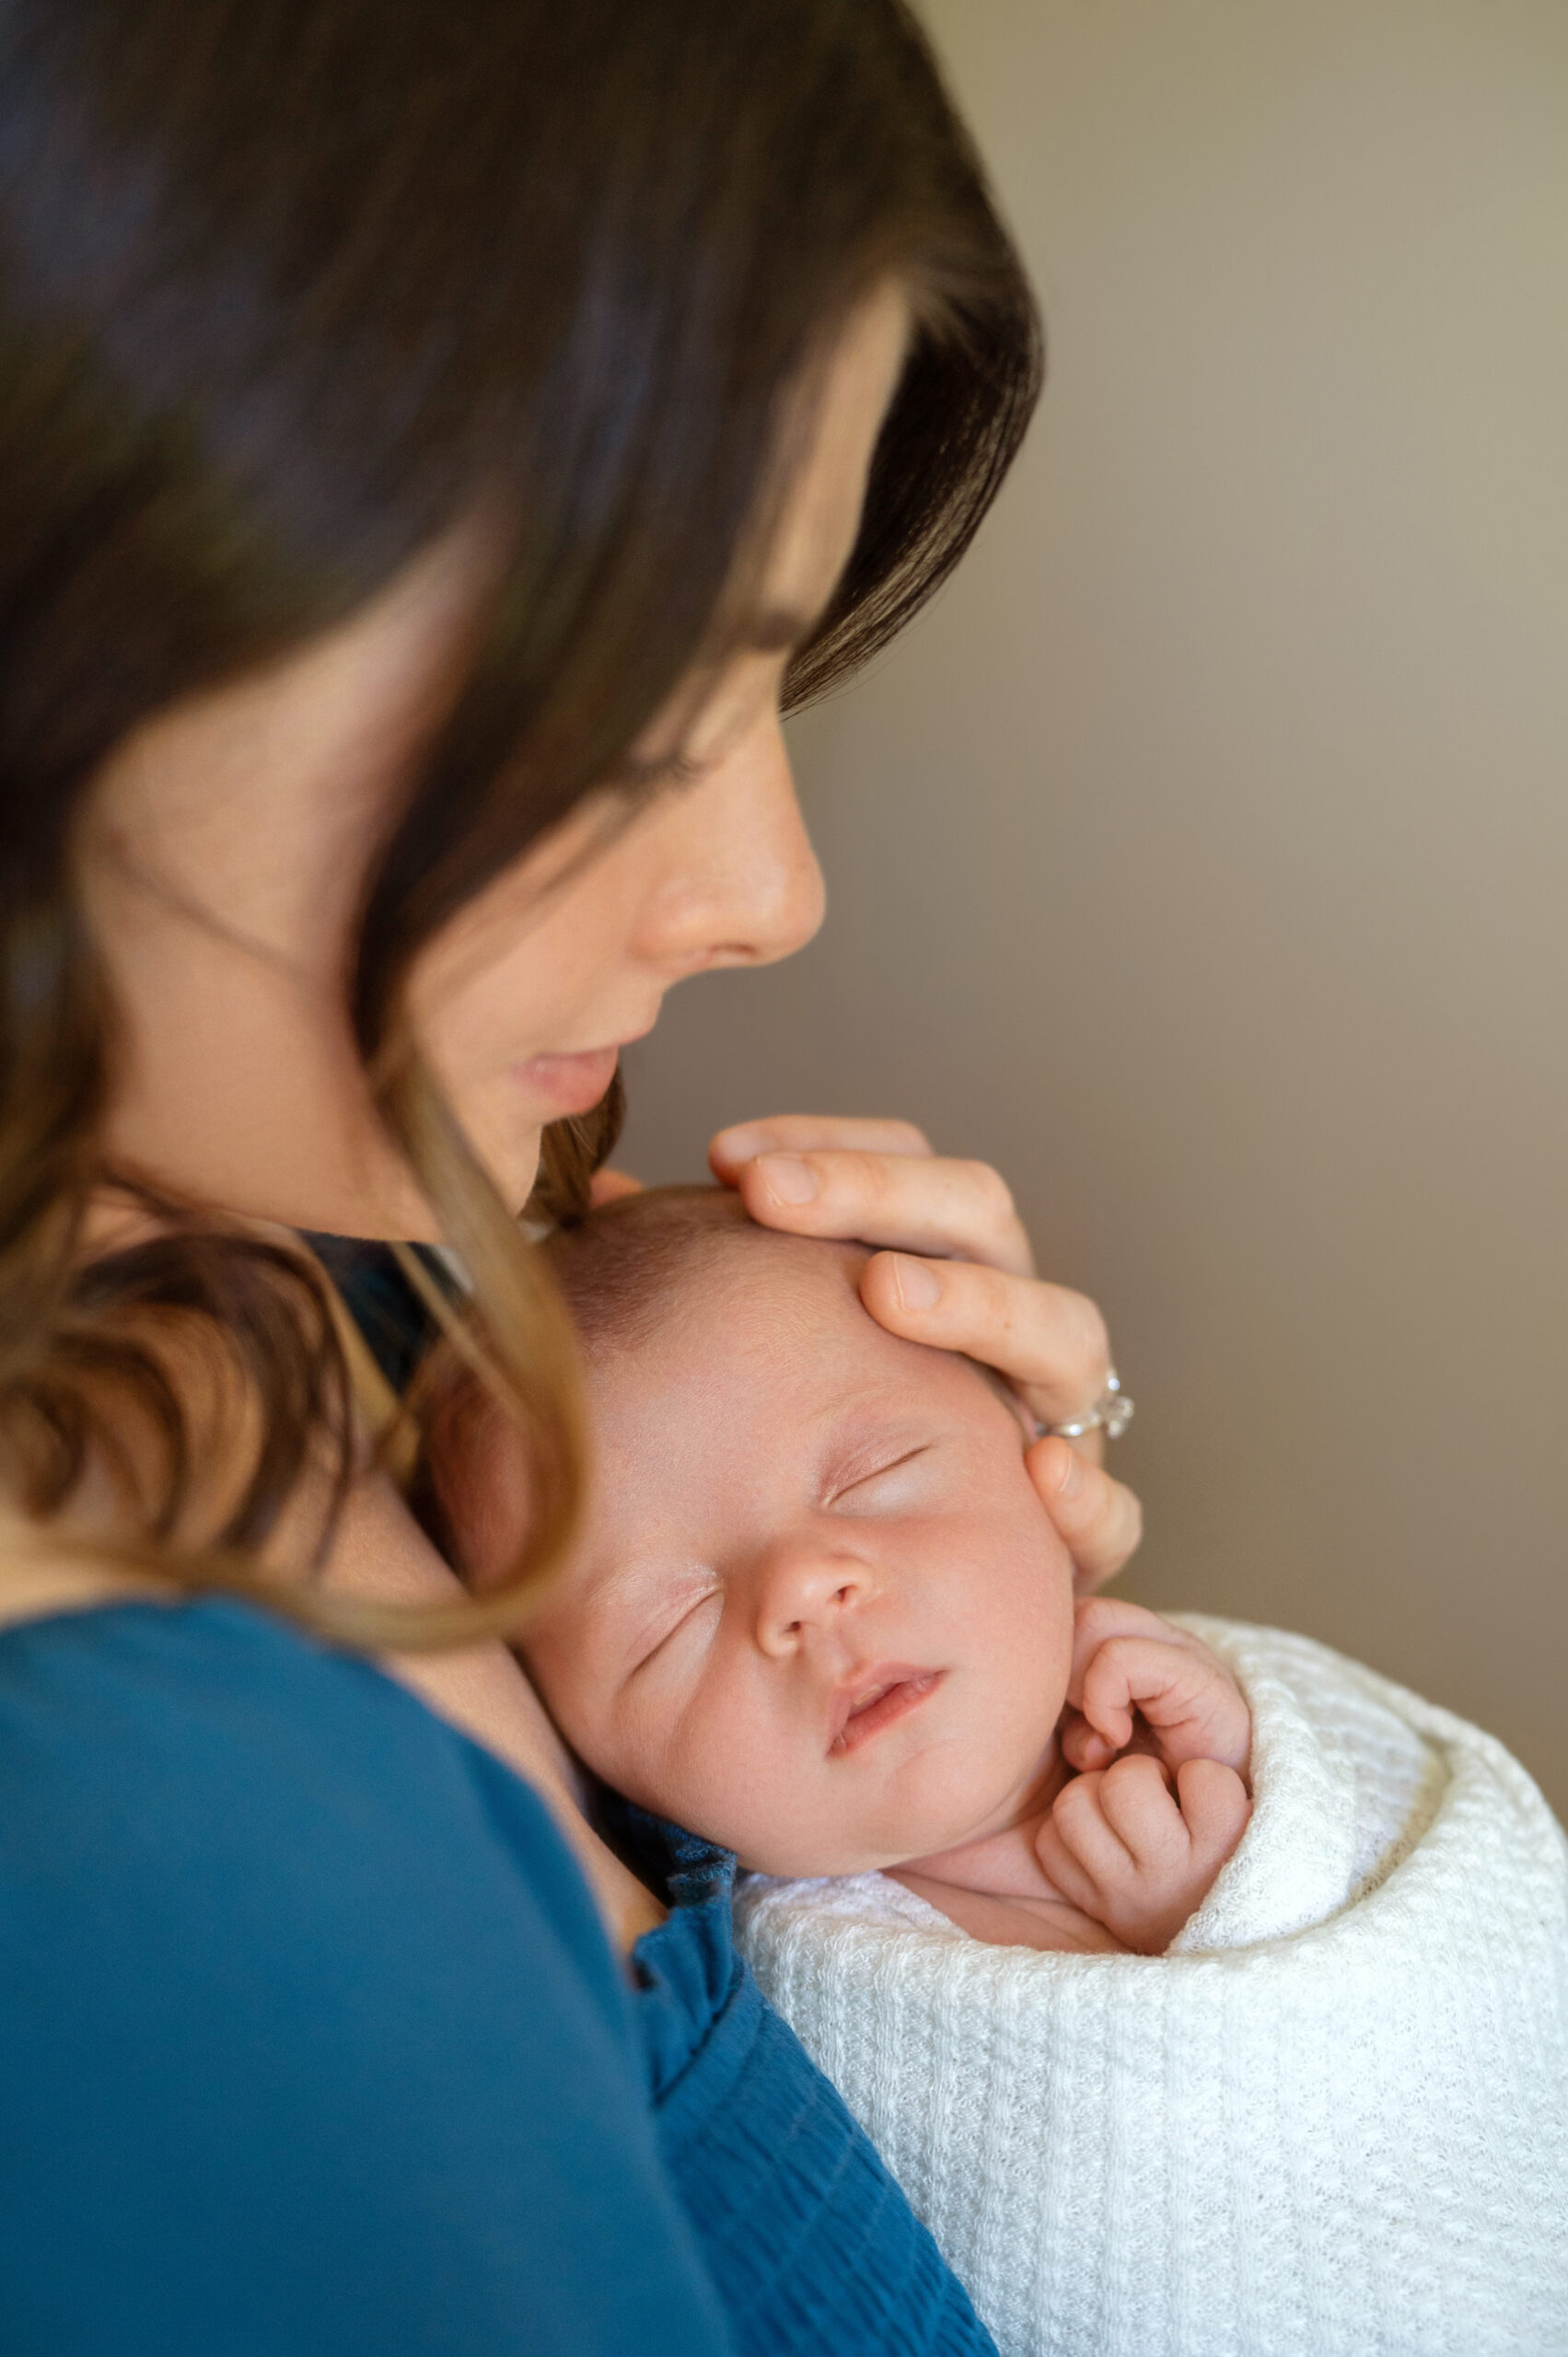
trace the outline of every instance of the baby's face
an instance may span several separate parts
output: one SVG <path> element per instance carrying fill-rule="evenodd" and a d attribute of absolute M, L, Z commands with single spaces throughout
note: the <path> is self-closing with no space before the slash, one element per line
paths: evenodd
<path fill-rule="evenodd" d="M 738 1852 L 742 1864 L 781 1875 L 846 1874 L 927 1855 L 1010 1823 L 1051 1764 L 1072 1652 L 1072 1566 L 1028 1480 L 1019 1417 L 970 1363 L 890 1336 L 863 1310 L 854 1289 L 864 1253 L 819 1244 L 760 1239 L 699 1273 L 653 1340 L 589 1368 L 596 1495 L 579 1554 L 528 1632 L 528 1659 L 564 1734 L 589 1764 L 626 1795 Z"/>

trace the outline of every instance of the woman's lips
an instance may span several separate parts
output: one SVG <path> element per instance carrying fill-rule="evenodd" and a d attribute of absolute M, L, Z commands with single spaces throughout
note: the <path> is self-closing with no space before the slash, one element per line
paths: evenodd
<path fill-rule="evenodd" d="M 598 1103 L 610 1085 L 621 1050 L 614 1044 L 601 1049 L 575 1053 L 536 1055 L 516 1068 L 518 1077 L 530 1095 L 553 1109 L 556 1117 L 587 1111 Z"/>
<path fill-rule="evenodd" d="M 839 1697 L 836 1713 L 838 1722 L 829 1751 L 840 1754 L 854 1750 L 924 1701 L 940 1683 L 944 1672 L 900 1665 L 884 1665 L 861 1678 Z"/>

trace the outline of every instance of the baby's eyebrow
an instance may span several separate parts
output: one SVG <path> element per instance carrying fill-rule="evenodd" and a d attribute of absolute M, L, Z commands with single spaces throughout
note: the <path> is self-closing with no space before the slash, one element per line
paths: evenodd
<path fill-rule="evenodd" d="M 910 1445 L 925 1431 L 918 1405 L 904 1388 L 880 1386 L 872 1390 L 862 1387 L 842 1395 L 810 1419 L 815 1437 L 814 1464 L 817 1480 L 823 1487 L 831 1487 L 885 1451 Z"/>
<path fill-rule="evenodd" d="M 885 1379 L 870 1382 L 861 1381 L 843 1388 L 812 1411 L 807 1422 L 814 1431 L 828 1427 L 858 1412 L 869 1416 L 889 1410 L 912 1412 L 913 1406 L 908 1383 L 894 1383 Z"/>

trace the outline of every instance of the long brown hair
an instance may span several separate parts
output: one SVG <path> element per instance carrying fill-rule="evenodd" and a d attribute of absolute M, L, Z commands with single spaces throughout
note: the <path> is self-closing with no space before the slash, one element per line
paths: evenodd
<path fill-rule="evenodd" d="M 135 1557 L 174 1584 L 249 1585 L 321 1629 L 384 1642 L 389 1618 L 259 1573 L 253 1557 L 329 1442 L 341 1497 L 353 1459 L 347 1379 L 331 1303 L 306 1265 L 192 1207 L 159 1202 L 157 1239 L 83 1268 L 83 1213 L 105 1177 L 99 1139 L 115 1020 L 70 883 L 83 796 L 108 753 L 149 714 L 253 668 L 349 614 L 459 518 L 484 506 L 505 522 L 507 560 L 457 695 L 367 877 L 350 985 L 351 1014 L 378 1105 L 475 1282 L 461 1345 L 525 1429 L 539 1507 L 527 1562 L 482 1616 L 498 1627 L 555 1559 L 574 1513 L 579 1462 L 569 1341 L 552 1291 L 433 1086 L 402 1016 L 409 962 L 429 935 L 598 783 L 705 651 L 766 500 L 789 400 L 855 301 L 891 273 L 916 293 L 916 340 L 875 457 L 862 532 L 832 609 L 792 669 L 795 701 L 830 686 L 897 632 L 962 554 L 1017 447 L 1039 389 L 1039 335 L 1028 289 L 919 30 L 900 0 L 6 0 L 0 27 L 0 1441 L 6 1481 L 31 1515 L 57 1515 L 131 1404 L 160 1441 Z M 200 1548 L 175 1543 L 199 1435 L 156 1343 L 158 1318 L 214 1326 L 262 1411 L 248 1481 Z M 546 1178 L 556 1211 L 580 1202 L 605 1122 L 547 1139 Z M 401 1643 L 478 1632 L 473 1614 L 396 1622 Z"/>

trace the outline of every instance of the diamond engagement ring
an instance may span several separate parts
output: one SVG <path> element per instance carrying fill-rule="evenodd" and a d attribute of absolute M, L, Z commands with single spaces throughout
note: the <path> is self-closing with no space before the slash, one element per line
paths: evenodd
<path fill-rule="evenodd" d="M 1123 1394 L 1118 1376 L 1112 1371 L 1108 1376 L 1105 1389 L 1093 1407 L 1084 1414 L 1071 1421 L 1053 1424 L 1040 1424 L 1037 1437 L 1056 1436 L 1075 1439 L 1096 1431 L 1103 1431 L 1108 1440 L 1115 1440 L 1122 1434 L 1133 1419 L 1135 1409 L 1132 1399 Z"/>

